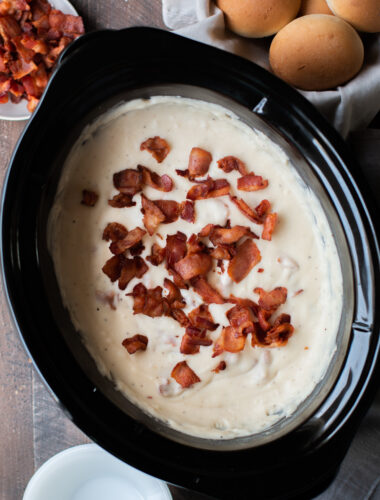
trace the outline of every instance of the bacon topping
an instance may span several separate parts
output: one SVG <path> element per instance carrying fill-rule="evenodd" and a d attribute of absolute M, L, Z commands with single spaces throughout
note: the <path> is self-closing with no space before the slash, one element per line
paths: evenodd
<path fill-rule="evenodd" d="M 188 222 L 193 223 L 195 222 L 195 211 L 194 204 L 192 201 L 186 200 L 186 201 L 180 203 L 180 217 Z"/>
<path fill-rule="evenodd" d="M 263 220 L 265 219 L 266 215 L 270 212 L 271 206 L 270 202 L 266 199 L 265 199 L 260 202 L 260 203 L 256 208 L 255 206 L 255 210 L 258 216 Z"/>
<path fill-rule="evenodd" d="M 219 162 L 217 162 L 219 168 L 221 168 L 225 173 L 229 173 L 234 170 L 236 170 L 243 176 L 248 174 L 248 171 L 246 166 L 245 163 L 236 157 L 232 156 L 227 156 L 217 161 Z"/>
<path fill-rule="evenodd" d="M 137 203 L 132 201 L 133 195 L 122 193 L 120 193 L 116 195 L 110 200 L 108 200 L 108 204 L 113 207 L 116 208 L 121 208 L 135 206 L 136 204 Z"/>
<path fill-rule="evenodd" d="M 127 234 L 123 239 L 112 242 L 110 246 L 110 249 L 113 254 L 118 255 L 124 253 L 128 249 L 132 247 L 138 243 L 143 237 L 147 232 L 137 226 L 136 228 L 129 232 Z"/>
<path fill-rule="evenodd" d="M 246 336 L 238 330 L 231 326 L 223 327 L 220 337 L 216 341 L 214 347 L 214 352 L 213 357 L 215 357 L 222 353 L 223 351 L 227 351 L 232 353 L 236 353 L 241 351 L 244 349 L 245 345 Z"/>
<path fill-rule="evenodd" d="M 187 194 L 187 199 L 193 200 L 198 200 L 211 198 L 223 196 L 229 194 L 230 190 L 230 185 L 227 180 L 223 179 L 218 179 L 214 180 L 209 176 L 206 180 L 198 183 L 192 187 L 190 189 Z"/>
<path fill-rule="evenodd" d="M 122 264 L 120 259 L 119 256 L 115 255 L 108 260 L 107 261 L 103 267 L 102 270 L 109 278 L 111 282 L 115 282 L 120 277 L 121 269 Z"/>
<path fill-rule="evenodd" d="M 200 306 L 192 310 L 188 315 L 189 318 L 192 324 L 196 327 L 203 330 L 207 330 L 214 331 L 219 325 L 215 323 L 211 314 L 209 311 L 207 304 L 201 304 Z"/>
<path fill-rule="evenodd" d="M 206 337 L 206 331 L 191 325 L 186 328 L 186 331 L 182 338 L 180 349 L 180 352 L 184 354 L 195 354 L 199 352 L 201 346 L 209 346 L 212 344 L 212 340 Z"/>
<path fill-rule="evenodd" d="M 166 297 L 168 302 L 172 308 L 176 309 L 180 309 L 184 308 L 186 304 L 183 298 L 179 288 L 170 280 L 168 278 L 164 278 L 164 286 L 168 291 L 168 293 Z"/>
<path fill-rule="evenodd" d="M 166 261 L 167 267 L 173 269 L 175 264 L 179 261 L 184 258 L 187 252 L 186 235 L 180 232 L 175 233 L 177 234 L 167 236 L 166 245 Z"/>
<path fill-rule="evenodd" d="M 146 150 L 155 158 L 158 163 L 162 162 L 170 152 L 170 147 L 166 140 L 158 136 L 148 139 L 141 143 L 140 148 L 141 151 Z"/>
<path fill-rule="evenodd" d="M 236 225 L 231 228 L 224 228 L 220 226 L 214 226 L 209 236 L 210 241 L 212 242 L 214 246 L 221 245 L 230 245 L 238 242 L 242 237 L 247 236 L 251 238 L 257 238 L 259 237 L 248 228 L 248 227 Z"/>
<path fill-rule="evenodd" d="M 124 290 L 133 278 L 140 278 L 148 271 L 148 267 L 143 258 L 136 256 L 132 259 L 122 258 L 121 262 L 122 262 L 120 275 L 118 283 L 119 289 Z"/>
<path fill-rule="evenodd" d="M 262 233 L 262 239 L 266 240 L 271 241 L 273 232 L 278 219 L 277 213 L 270 213 L 266 216 Z"/>
<path fill-rule="evenodd" d="M 156 317 L 166 315 L 167 317 L 170 313 L 169 305 L 165 297 L 162 296 L 162 287 L 158 286 L 152 289 L 147 289 L 141 282 L 134 286 L 134 287 L 132 292 L 127 294 L 127 296 L 132 296 L 134 300 L 133 310 L 135 315 L 141 313 L 151 317 Z"/>
<path fill-rule="evenodd" d="M 110 241 L 114 242 L 123 239 L 127 236 L 128 232 L 124 225 L 120 224 L 116 222 L 110 222 L 106 227 L 103 232 L 103 240 Z"/>
<path fill-rule="evenodd" d="M 195 292 L 199 294 L 207 304 L 215 303 L 218 304 L 224 304 L 225 300 L 218 291 L 213 288 L 204 277 L 197 276 L 191 280 L 191 284 Z"/>
<path fill-rule="evenodd" d="M 252 173 L 250 173 L 243 176 L 237 180 L 237 189 L 245 191 L 255 191 L 263 189 L 268 186 L 268 180 L 263 180 L 262 176 L 258 176 Z"/>
<path fill-rule="evenodd" d="M 180 210 L 180 206 L 179 205 L 176 201 L 172 200 L 154 200 L 153 202 L 161 211 L 165 216 L 165 221 L 164 219 L 163 223 L 170 223 L 174 222 L 178 219 Z"/>
<path fill-rule="evenodd" d="M 147 259 L 152 265 L 157 266 L 162 263 L 165 258 L 165 248 L 161 248 L 157 243 L 153 243 L 152 247 L 151 248 L 151 255 L 146 257 L 146 261 Z"/>
<path fill-rule="evenodd" d="M 91 207 L 94 207 L 99 198 L 98 194 L 92 191 L 88 190 L 83 190 L 82 193 L 82 199 L 81 204 Z"/>
<path fill-rule="evenodd" d="M 170 192 L 173 188 L 173 181 L 169 176 L 165 174 L 161 176 L 142 165 L 138 165 L 138 169 L 142 174 L 144 184 L 148 185 L 153 188 L 165 192 Z"/>
<path fill-rule="evenodd" d="M 246 204 L 245 201 L 235 196 L 230 195 L 230 199 L 237 207 L 248 219 L 257 224 L 263 224 L 262 220 L 253 209 Z"/>
<path fill-rule="evenodd" d="M 287 298 L 287 289 L 283 287 L 277 287 L 271 291 L 267 292 L 263 289 L 259 287 L 254 288 L 254 293 L 259 294 L 259 300 L 258 302 L 260 307 L 268 311 L 275 311 L 280 305 L 284 304 Z"/>
<path fill-rule="evenodd" d="M 218 373 L 226 369 L 227 365 L 225 361 L 220 361 L 218 365 L 212 370 L 213 372 Z"/>
<path fill-rule="evenodd" d="M 177 383 L 181 385 L 184 388 L 188 388 L 194 384 L 201 381 L 199 377 L 195 373 L 188 365 L 186 361 L 183 361 L 176 364 L 171 373 L 171 377 L 175 379 Z"/>
<path fill-rule="evenodd" d="M 255 265 L 259 263 L 261 259 L 260 251 L 254 242 L 250 239 L 246 239 L 244 242 L 237 247 L 237 253 L 230 262 L 228 268 L 228 274 L 234 282 L 238 283 L 244 279 Z"/>
<path fill-rule="evenodd" d="M 154 202 L 148 199 L 145 195 L 141 194 L 142 207 L 141 211 L 144 215 L 143 219 L 143 223 L 148 232 L 151 237 L 155 231 L 160 224 L 165 221 L 165 215 Z"/>
<path fill-rule="evenodd" d="M 204 275 L 211 269 L 212 263 L 212 258 L 208 254 L 200 253 L 193 253 L 195 254 L 188 255 L 179 261 L 175 263 L 174 267 L 176 272 L 180 275 L 183 280 L 188 280 L 197 276 Z"/>
<path fill-rule="evenodd" d="M 126 348 L 129 354 L 133 354 L 137 351 L 140 350 L 145 351 L 147 347 L 148 343 L 148 338 L 143 335 L 137 334 L 132 337 L 128 338 L 127 338 L 122 341 L 122 345 Z"/>
<path fill-rule="evenodd" d="M 143 182 L 143 175 L 141 171 L 132 169 L 126 169 L 121 171 L 114 174 L 113 179 L 114 187 L 122 193 L 133 196 L 134 195 L 142 190 Z"/>
<path fill-rule="evenodd" d="M 207 151 L 197 147 L 193 147 L 190 153 L 188 166 L 188 170 L 189 178 L 192 179 L 196 177 L 203 176 L 208 172 L 212 159 L 212 155 Z"/>

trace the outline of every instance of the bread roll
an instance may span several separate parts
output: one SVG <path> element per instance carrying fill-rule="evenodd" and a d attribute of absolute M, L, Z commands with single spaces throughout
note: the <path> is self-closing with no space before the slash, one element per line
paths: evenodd
<path fill-rule="evenodd" d="M 297 16 L 301 0 L 217 0 L 218 7 L 224 12 L 228 28 L 242 36 L 256 38 L 265 37 L 275 33 Z"/>
<path fill-rule="evenodd" d="M 326 2 L 326 0 L 302 0 L 301 5 L 300 12 L 299 10 L 298 16 L 302 16 L 312 14 L 333 14 Z"/>
<path fill-rule="evenodd" d="M 348 22 L 358 30 L 365 32 L 380 32 L 380 0 L 328 0 L 329 7 L 333 12 L 334 14 Z"/>
<path fill-rule="evenodd" d="M 270 64 L 274 73 L 288 83 L 300 89 L 307 90 L 324 90 L 333 88 L 346 82 L 356 75 L 362 66 L 364 55 L 364 50 L 362 42 L 356 31 L 347 23 L 338 17 L 322 14 L 313 14 L 297 18 L 286 26 L 274 37 L 270 49 Z"/>

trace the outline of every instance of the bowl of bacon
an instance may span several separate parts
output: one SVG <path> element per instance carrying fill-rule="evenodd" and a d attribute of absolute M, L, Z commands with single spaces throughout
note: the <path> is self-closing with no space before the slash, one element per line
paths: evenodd
<path fill-rule="evenodd" d="M 343 141 L 305 99 L 271 74 L 245 60 L 172 34 L 145 27 L 125 30 L 96 32 L 82 36 L 66 48 L 11 160 L 2 201 L 2 268 L 9 305 L 22 339 L 39 372 L 71 419 L 97 443 L 131 465 L 172 483 L 222 498 L 252 498 L 252 483 L 260 497 L 286 498 L 296 494 L 316 494 L 332 479 L 375 392 L 379 350 L 379 311 L 374 307 L 379 281 L 379 253 L 368 191 L 355 180 L 356 167 Z"/>
<path fill-rule="evenodd" d="M 66 0 L 54 0 L 50 3 L 46 0 L 3 0 L 0 4 L 0 118 L 10 120 L 26 120 L 36 108 L 56 64 L 58 58 L 65 47 L 84 32 L 83 22 L 72 5 Z"/>

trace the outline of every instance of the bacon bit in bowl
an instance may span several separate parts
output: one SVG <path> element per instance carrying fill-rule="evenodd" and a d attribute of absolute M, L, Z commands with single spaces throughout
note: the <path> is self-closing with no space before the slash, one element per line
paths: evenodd
<path fill-rule="evenodd" d="M 232 156 L 227 156 L 217 161 L 219 162 L 217 162 L 219 168 L 221 168 L 225 173 L 229 173 L 234 170 L 236 170 L 243 176 L 248 174 L 248 171 L 246 166 L 245 163 L 236 157 Z"/>
<path fill-rule="evenodd" d="M 213 372 L 218 373 L 226 369 L 227 365 L 225 361 L 220 361 L 218 365 L 212 370 Z"/>
<path fill-rule="evenodd" d="M 212 160 L 212 155 L 207 151 L 203 149 L 197 147 L 193 147 L 190 153 L 188 165 L 188 169 L 184 170 L 176 170 L 177 174 L 190 179 L 188 180 L 193 180 L 197 177 L 201 177 L 205 175 L 208 171 Z"/>
<path fill-rule="evenodd" d="M 195 373 L 188 365 L 186 361 L 183 361 L 176 364 L 171 373 L 171 377 L 175 379 L 177 383 L 181 385 L 183 389 L 184 388 L 188 388 L 194 384 L 200 382 L 201 380 Z"/>
<path fill-rule="evenodd" d="M 166 140 L 158 136 L 148 139 L 141 143 L 140 148 L 141 152 L 145 150 L 152 154 L 152 156 L 156 159 L 158 163 L 162 162 L 170 152 L 170 147 Z"/>
<path fill-rule="evenodd" d="M 268 185 L 268 180 L 263 180 L 262 176 L 258 176 L 252 173 L 240 177 L 237 181 L 237 187 L 239 190 L 248 191 L 250 192 L 260 190 L 266 188 Z"/>
<path fill-rule="evenodd" d="M 82 17 L 65 14 L 51 6 L 46 0 L 3 0 L 0 4 L 0 72 L 3 73 L 0 83 L 0 99 L 1 103 L 11 102 L 16 104 L 25 98 L 28 102 L 27 107 L 29 112 L 33 112 L 40 99 L 59 56 L 65 47 L 84 32 Z"/>
<path fill-rule="evenodd" d="M 136 352 L 140 350 L 145 351 L 147 347 L 148 343 L 148 338 L 143 335 L 137 334 L 132 337 L 128 338 L 127 338 L 122 341 L 122 345 L 125 347 L 129 354 L 133 354 Z"/>
<path fill-rule="evenodd" d="M 94 207 L 99 198 L 98 194 L 93 191 L 87 190 L 86 189 L 82 191 L 82 199 L 81 204 L 86 205 L 84 206 Z"/>

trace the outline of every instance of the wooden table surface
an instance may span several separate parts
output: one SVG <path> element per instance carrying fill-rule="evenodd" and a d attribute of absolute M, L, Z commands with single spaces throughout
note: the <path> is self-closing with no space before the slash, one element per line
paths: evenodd
<path fill-rule="evenodd" d="M 10 317 L 2 288 L 0 288 L 0 411 L 1 418 L 0 431 L 0 500 L 20 500 L 27 483 L 34 472 L 42 463 L 59 451 L 74 445 L 89 442 L 88 438 L 65 417 L 41 382 L 22 346 Z M 72 3 L 84 19 L 87 31 L 102 28 L 120 28 L 128 26 L 147 25 L 164 28 L 161 12 L 161 0 L 72 0 Z M 9 122 L 0 120 L 0 188 L 2 186 L 11 154 L 17 140 L 24 127 L 26 122 Z M 172 488 L 174 499 L 187 498 L 194 500 L 203 497 L 193 494 L 188 494 Z"/>

